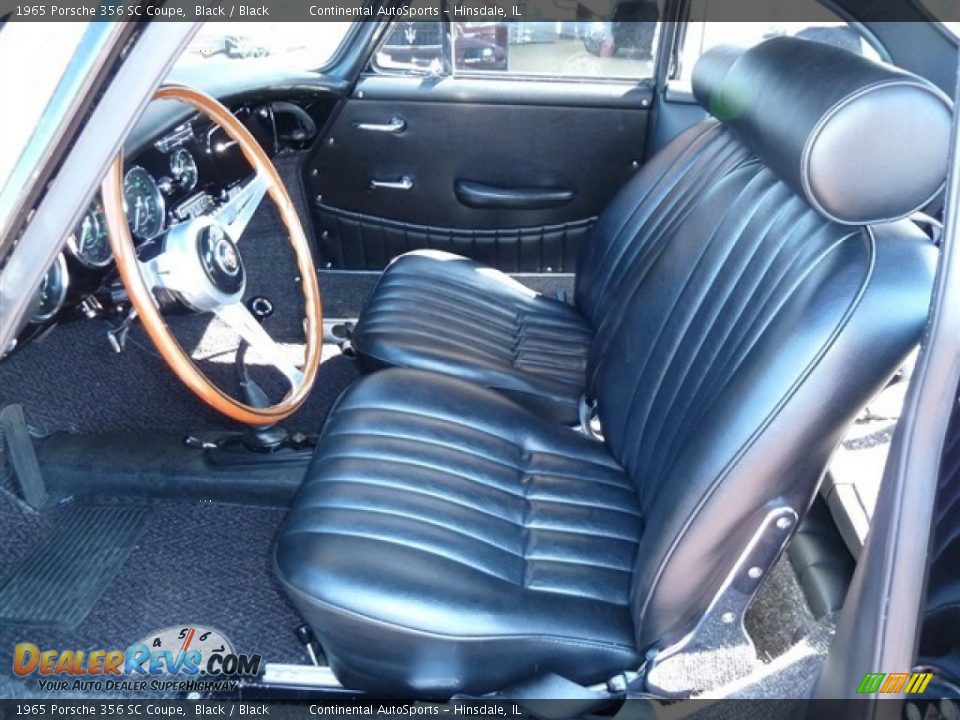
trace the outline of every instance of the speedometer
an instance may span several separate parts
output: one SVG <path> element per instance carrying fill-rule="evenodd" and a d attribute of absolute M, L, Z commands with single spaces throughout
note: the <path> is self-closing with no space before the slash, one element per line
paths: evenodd
<path fill-rule="evenodd" d="M 103 207 L 99 198 L 95 198 L 78 226 L 67 241 L 68 246 L 75 257 L 85 266 L 98 268 L 106 266 L 112 258 Z"/>
<path fill-rule="evenodd" d="M 163 196 L 154 179 L 143 167 L 135 166 L 128 171 L 124 177 L 123 188 L 125 213 L 132 232 L 137 237 L 144 240 L 153 238 L 163 230 L 165 207 Z"/>

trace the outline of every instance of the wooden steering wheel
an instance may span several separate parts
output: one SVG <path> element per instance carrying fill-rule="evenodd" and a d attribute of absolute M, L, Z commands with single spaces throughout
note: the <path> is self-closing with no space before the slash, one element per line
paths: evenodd
<path fill-rule="evenodd" d="M 218 412 L 245 424 L 260 426 L 276 423 L 292 414 L 304 403 L 315 381 L 322 350 L 322 308 L 315 268 L 308 240 L 289 196 L 269 158 L 246 127 L 219 101 L 194 88 L 171 84 L 158 89 L 154 100 L 176 100 L 186 103 L 218 124 L 239 147 L 255 172 L 254 177 L 232 192 L 229 199 L 212 213 L 172 226 L 163 239 L 162 252 L 148 261 L 139 260 L 124 209 L 122 152 L 113 162 L 103 182 L 102 193 L 109 240 L 121 280 L 151 340 L 172 370 L 191 391 Z M 301 363 L 290 357 L 268 334 L 243 303 L 246 278 L 238 242 L 265 193 L 275 202 L 294 251 L 305 302 L 306 352 Z M 215 385 L 199 368 L 179 344 L 160 312 L 153 290 L 168 290 L 195 312 L 213 312 L 286 377 L 291 389 L 280 402 L 266 407 L 254 407 L 235 399 Z"/>

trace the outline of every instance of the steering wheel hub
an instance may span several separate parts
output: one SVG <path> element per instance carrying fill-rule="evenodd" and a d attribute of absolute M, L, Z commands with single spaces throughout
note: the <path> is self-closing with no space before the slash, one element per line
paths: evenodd
<path fill-rule="evenodd" d="M 231 295 L 241 292 L 245 284 L 245 273 L 240 253 L 236 245 L 222 226 L 215 223 L 201 228 L 197 236 L 197 251 L 201 265 L 208 279 L 222 292 Z"/>

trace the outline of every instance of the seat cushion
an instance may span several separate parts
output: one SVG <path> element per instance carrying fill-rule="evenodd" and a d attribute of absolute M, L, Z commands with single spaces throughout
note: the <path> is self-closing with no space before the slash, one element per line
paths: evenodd
<path fill-rule="evenodd" d="M 371 370 L 392 366 L 414 368 L 455 375 L 503 392 L 520 403 L 558 422 L 574 425 L 578 420 L 577 406 L 583 390 L 587 355 L 592 333 L 585 319 L 574 306 L 536 293 L 498 271 L 453 254 L 433 251 L 418 251 L 401 256 L 387 268 L 356 327 L 352 341 L 364 369 Z"/>
<path fill-rule="evenodd" d="M 329 417 L 307 476 L 279 535 L 276 556 L 278 574 L 296 605 L 315 631 L 338 678 L 347 686 L 388 694 L 444 696 L 457 692 L 482 693 L 550 671 L 589 684 L 639 665 L 629 607 L 631 573 L 642 528 L 634 487 L 603 446 L 563 426 L 547 422 L 500 394 L 460 379 L 408 369 L 391 369 L 363 378 L 345 394 Z"/>

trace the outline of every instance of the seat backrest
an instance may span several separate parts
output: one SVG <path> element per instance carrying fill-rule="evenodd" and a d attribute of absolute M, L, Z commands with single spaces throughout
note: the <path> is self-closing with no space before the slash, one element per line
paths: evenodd
<path fill-rule="evenodd" d="M 598 219 L 589 240 L 581 246 L 577 267 L 575 298 L 578 306 L 594 327 L 613 326 L 622 319 L 611 312 L 622 287 L 653 258 L 673 227 L 686 216 L 695 199 L 730 169 L 750 158 L 748 151 L 716 120 L 711 119 L 687 129 L 648 161 L 616 196 Z"/>
<path fill-rule="evenodd" d="M 682 145 L 668 147 L 654 165 L 692 164 L 694 169 L 660 182 L 658 202 L 640 180 L 619 197 L 597 228 L 623 237 L 596 243 L 577 296 L 597 329 L 590 370 L 606 443 L 634 480 L 647 523 L 635 566 L 632 600 L 640 649 L 669 644 L 688 632 L 705 611 L 772 506 L 789 506 L 802 516 L 812 500 L 829 457 L 854 415 L 892 374 L 918 340 L 926 318 L 937 254 L 934 244 L 907 217 L 943 190 L 950 130 L 951 102 L 924 80 L 830 46 L 791 38 L 775 38 L 746 51 L 720 47 L 704 55 L 694 73 L 694 95 L 718 119 L 688 131 Z"/>

